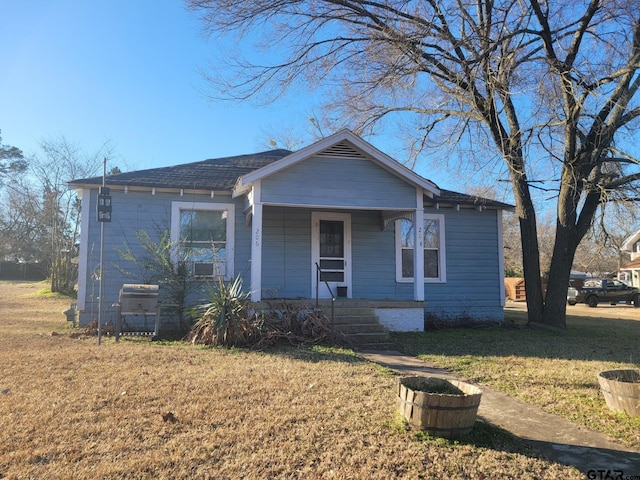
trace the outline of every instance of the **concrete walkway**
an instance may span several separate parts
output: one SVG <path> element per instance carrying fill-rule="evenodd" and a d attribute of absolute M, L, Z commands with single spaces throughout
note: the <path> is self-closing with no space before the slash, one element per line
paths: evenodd
<path fill-rule="evenodd" d="M 623 446 L 604 434 L 590 431 L 563 418 L 545 412 L 539 408 L 480 384 L 483 392 L 477 416 L 484 420 L 507 431 L 527 441 L 547 458 L 562 464 L 573 466 L 586 474 L 591 470 L 611 470 L 610 477 L 592 477 L 595 478 L 617 478 L 613 470 L 623 471 L 622 478 L 640 478 L 640 449 Z M 369 360 L 407 375 L 419 375 L 462 380 L 466 380 L 443 369 L 436 368 L 415 357 L 408 356 L 396 351 L 366 351 L 360 353 Z"/>

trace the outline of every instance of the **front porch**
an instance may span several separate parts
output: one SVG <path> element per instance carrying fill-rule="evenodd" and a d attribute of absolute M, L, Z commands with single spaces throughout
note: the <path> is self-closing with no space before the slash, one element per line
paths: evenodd
<path fill-rule="evenodd" d="M 269 304 L 275 305 L 279 302 L 285 302 L 302 307 L 318 308 L 323 311 L 337 329 L 345 333 L 349 332 L 353 335 L 361 334 L 363 341 L 370 333 L 379 333 L 377 327 L 370 327 L 376 324 L 382 326 L 385 332 L 394 331 L 424 331 L 424 309 L 427 302 L 417 301 L 406 301 L 383 299 L 379 300 L 373 299 L 355 299 L 339 297 L 334 300 L 328 299 L 281 299 L 263 300 L 259 305 L 269 308 Z"/>

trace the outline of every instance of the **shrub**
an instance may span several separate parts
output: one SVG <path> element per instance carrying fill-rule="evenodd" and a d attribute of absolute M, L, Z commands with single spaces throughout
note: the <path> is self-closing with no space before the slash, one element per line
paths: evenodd
<path fill-rule="evenodd" d="M 214 286 L 210 287 L 208 303 L 193 308 L 192 312 L 197 320 L 191 328 L 187 338 L 191 343 L 215 346 L 245 346 L 257 349 L 261 349 L 281 343 L 288 343 L 294 345 L 334 341 L 337 337 L 331 326 L 329 319 L 323 314 L 308 306 L 299 305 L 284 301 L 270 303 L 261 307 L 250 302 L 250 294 L 243 291 L 241 277 L 236 277 L 232 282 L 225 282 L 221 279 L 216 282 Z"/>
<path fill-rule="evenodd" d="M 256 332 L 256 325 L 249 310 L 250 302 L 250 294 L 243 291 L 241 277 L 237 276 L 232 282 L 225 282 L 221 277 L 214 285 L 209 287 L 208 303 L 194 307 L 193 313 L 197 320 L 191 328 L 187 338 L 194 344 L 199 344 L 230 347 L 247 345 Z"/>
<path fill-rule="evenodd" d="M 267 302 L 267 307 L 256 318 L 259 322 L 258 329 L 259 337 L 255 346 L 261 348 L 285 342 L 294 345 L 310 344 L 325 342 L 338 343 L 339 337 L 333 329 L 330 320 L 326 315 L 310 306 L 295 304 L 283 300 L 278 302 Z"/>

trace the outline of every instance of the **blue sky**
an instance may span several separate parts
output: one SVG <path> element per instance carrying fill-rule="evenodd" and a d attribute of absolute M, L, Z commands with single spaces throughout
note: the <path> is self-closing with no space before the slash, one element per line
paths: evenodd
<path fill-rule="evenodd" d="M 58 139 L 62 136 L 88 153 L 95 152 L 108 141 L 115 153 L 108 166 L 117 166 L 124 170 L 152 168 L 268 149 L 269 132 L 300 126 L 298 132 L 304 132 L 314 111 L 314 97 L 305 92 L 296 92 L 267 107 L 209 100 L 204 92 L 212 91 L 198 70 L 209 66 L 219 45 L 201 36 L 198 19 L 185 10 L 182 0 L 0 0 L 1 27 L 0 32 L 0 126 L 3 143 L 21 148 L 27 155 L 37 153 L 39 141 Z M 424 164 L 415 171 L 445 188 L 464 191 L 466 186 L 452 172 L 436 171 Z M 403 162 L 396 143 L 385 137 L 377 137 L 371 142 L 386 153 Z"/>
<path fill-rule="evenodd" d="M 118 157 L 112 162 L 128 170 L 184 163 L 214 157 L 267 150 L 267 131 L 296 120 L 305 121 L 310 115 L 299 99 L 283 101 L 268 108 L 209 101 L 204 94 L 208 87 L 197 68 L 206 68 L 215 45 L 201 36 L 197 19 L 184 10 L 182 0 L 117 0 L 99 1 L 77 0 L 3 0 L 1 7 L 0 54 L 2 69 L 0 76 L 0 126 L 3 143 L 19 147 L 27 154 L 36 152 L 41 139 L 54 139 L 60 136 L 90 152 L 95 151 L 105 142 L 110 142 Z"/>

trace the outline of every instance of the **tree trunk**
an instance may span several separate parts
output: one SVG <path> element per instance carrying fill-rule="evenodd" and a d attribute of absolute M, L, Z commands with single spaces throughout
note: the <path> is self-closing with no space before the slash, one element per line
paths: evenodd
<path fill-rule="evenodd" d="M 566 160 L 562 175 L 562 186 L 559 192 L 555 242 L 550 268 L 543 314 L 541 321 L 544 325 L 562 329 L 566 329 L 566 296 L 575 254 L 581 240 L 590 228 L 600 201 L 600 192 L 593 192 L 587 195 L 582 206 L 582 210 L 579 218 L 577 215 L 581 194 L 572 180 L 575 176 L 575 170 L 568 168 L 573 162 Z"/>
<path fill-rule="evenodd" d="M 532 218 L 520 218 L 521 239 L 523 258 L 523 269 L 525 285 L 528 317 L 529 323 L 538 323 L 542 322 L 543 314 L 543 299 L 539 259 L 539 251 L 535 216 Z"/>
<path fill-rule="evenodd" d="M 543 316 L 543 299 L 540 270 L 539 255 L 539 246 L 537 236 L 537 226 L 535 210 L 530 194 L 526 178 L 514 172 L 515 168 L 512 172 L 513 177 L 512 181 L 521 234 L 522 255 L 528 317 L 529 323 L 541 323 Z"/>
<path fill-rule="evenodd" d="M 566 328 L 566 296 L 570 278 L 571 270 L 577 246 L 577 233 L 574 225 L 563 226 L 560 222 L 557 222 L 556 229 L 556 236 L 551 264 L 549 274 L 544 306 L 544 311 L 542 319 L 542 323 L 547 326 L 563 329 Z"/>

